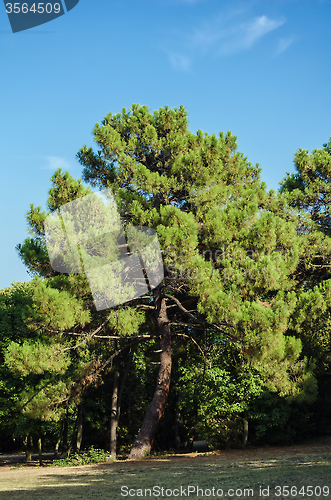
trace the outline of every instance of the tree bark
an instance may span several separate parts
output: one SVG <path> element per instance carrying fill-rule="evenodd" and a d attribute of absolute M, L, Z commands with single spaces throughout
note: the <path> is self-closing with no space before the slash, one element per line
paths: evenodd
<path fill-rule="evenodd" d="M 64 458 L 69 456 L 70 452 L 70 448 L 68 448 L 68 424 L 69 416 L 69 404 L 67 403 L 66 415 L 65 416 L 63 424 L 63 432 L 62 437 L 63 435 L 63 441 L 61 458 Z"/>
<path fill-rule="evenodd" d="M 246 446 L 248 438 L 248 432 L 249 428 L 248 423 L 247 416 L 245 413 L 244 417 L 240 417 L 241 420 L 243 424 L 242 442 L 243 446 Z"/>
<path fill-rule="evenodd" d="M 26 446 L 26 462 L 30 462 L 32 460 L 33 444 L 33 439 L 31 434 L 27 435 L 25 440 Z"/>
<path fill-rule="evenodd" d="M 63 434 L 63 425 L 64 427 L 63 419 L 61 422 L 60 433 L 55 446 L 54 457 L 55 460 L 58 456 L 60 443 L 61 443 Z"/>
<path fill-rule="evenodd" d="M 78 425 L 76 443 L 76 452 L 79 453 L 80 451 L 82 441 L 83 433 L 83 415 L 82 406 L 83 405 L 79 404 L 78 409 Z"/>
<path fill-rule="evenodd" d="M 42 439 L 40 434 L 38 437 L 38 451 L 39 465 L 42 466 L 43 466 L 42 455 Z"/>
<path fill-rule="evenodd" d="M 160 360 L 160 365 L 156 387 L 153 398 L 148 408 L 142 425 L 139 433 L 129 455 L 129 459 L 138 459 L 144 457 L 150 452 L 158 425 L 164 411 L 169 391 L 171 375 L 171 333 L 167 314 L 165 298 L 162 293 L 161 288 L 161 284 L 153 290 L 156 319 L 158 328 L 160 351 L 161 349 Z"/>
<path fill-rule="evenodd" d="M 116 441 L 118 421 L 118 397 L 119 379 L 119 375 L 120 361 L 117 357 L 114 375 L 113 387 L 112 402 L 110 424 L 110 455 L 112 458 L 116 458 Z"/>
<path fill-rule="evenodd" d="M 198 421 L 198 401 L 197 403 L 198 397 L 198 390 L 196 386 L 195 385 L 193 396 L 192 406 L 193 414 L 193 422 L 190 429 L 188 439 L 187 446 L 187 450 L 192 452 L 193 448 L 193 444 L 196 432 L 196 429 Z"/>
<path fill-rule="evenodd" d="M 132 346 L 129 357 L 123 377 L 119 389 L 119 377 L 120 359 L 118 358 L 115 370 L 114 376 L 113 389 L 112 402 L 110 434 L 110 457 L 116 458 L 117 448 L 117 430 L 120 418 L 121 404 L 122 397 L 127 377 L 133 357 L 135 349 L 136 348 Z"/>
<path fill-rule="evenodd" d="M 179 450 L 181 447 L 180 428 L 180 422 L 181 416 L 179 407 L 178 402 L 178 400 L 176 405 L 175 420 L 175 446 L 176 450 Z"/>

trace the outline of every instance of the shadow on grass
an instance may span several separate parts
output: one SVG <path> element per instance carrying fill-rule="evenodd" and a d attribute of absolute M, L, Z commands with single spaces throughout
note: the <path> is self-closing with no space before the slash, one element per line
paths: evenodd
<path fill-rule="evenodd" d="M 311 486 L 316 494 L 308 496 L 312 499 L 330 498 L 331 486 L 331 453 L 300 456 L 251 460 L 228 460 L 223 457 L 199 457 L 191 459 L 166 459 L 146 460 L 138 462 L 117 462 L 110 464 L 89 465 L 80 467 L 30 468 L 8 469 L 0 471 L 0 498 L 9 498 L 13 500 L 32 498 L 85 499 L 102 498 L 116 500 L 127 498 L 172 498 L 188 496 L 188 486 L 199 487 L 203 495 L 192 492 L 189 496 L 196 499 L 206 499 L 205 492 L 214 488 L 214 498 L 221 497 L 215 493 L 222 490 L 224 496 L 229 497 L 228 489 L 239 489 L 243 494 L 232 497 L 247 496 L 261 499 L 260 489 L 269 487 L 269 498 L 285 498 L 286 495 L 275 496 L 275 486 L 286 486 L 299 488 Z M 320 490 L 324 485 L 330 488 L 328 495 L 323 495 Z M 178 489 L 180 494 L 182 489 L 187 494 L 171 495 L 171 491 Z M 308 498 L 307 494 L 301 495 L 296 498 Z"/>

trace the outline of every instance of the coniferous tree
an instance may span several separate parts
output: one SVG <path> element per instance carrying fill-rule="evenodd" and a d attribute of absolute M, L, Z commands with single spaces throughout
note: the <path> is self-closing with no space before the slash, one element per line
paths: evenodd
<path fill-rule="evenodd" d="M 47 203 L 47 212 L 31 205 L 27 218 L 29 229 L 32 236 L 26 239 L 23 244 L 17 246 L 18 252 L 34 278 L 30 285 L 31 291 L 31 306 L 26 306 L 24 320 L 30 331 L 29 339 L 21 343 L 15 339 L 7 348 L 5 354 L 7 368 L 21 376 L 34 379 L 34 385 L 28 393 L 20 392 L 19 406 L 27 418 L 52 419 L 60 415 L 67 423 L 68 403 L 76 405 L 79 418 L 80 404 L 87 387 L 99 383 L 105 370 L 111 368 L 112 360 L 119 354 L 127 352 L 139 339 L 131 340 L 132 336 L 137 337 L 138 331 L 144 320 L 144 312 L 135 308 L 119 308 L 109 311 L 96 311 L 86 274 L 63 274 L 52 269 L 47 249 L 44 223 L 47 217 L 57 211 L 65 204 L 91 194 L 92 190 L 83 186 L 80 180 L 73 179 L 68 172 L 57 170 L 51 178 L 52 183 Z M 60 370 L 54 376 L 51 382 L 50 374 L 56 369 Z M 60 361 L 62 355 L 67 365 L 62 367 Z"/>
<path fill-rule="evenodd" d="M 297 230 L 301 237 L 305 251 L 301 255 L 296 273 L 297 283 L 301 293 L 290 323 L 291 331 L 302 340 L 304 354 L 316 364 L 315 373 L 317 374 L 320 386 L 328 387 L 331 364 L 330 290 L 331 282 L 331 215 L 330 211 L 331 191 L 331 140 L 320 149 L 314 149 L 311 153 L 304 149 L 299 149 L 295 154 L 294 161 L 297 173 L 287 175 L 281 183 L 280 191 L 285 194 L 289 204 L 298 214 Z M 326 399 L 331 397 L 325 395 Z"/>
<path fill-rule="evenodd" d="M 171 111 L 166 107 L 150 114 L 146 106 L 133 105 L 131 109 L 115 115 L 110 113 L 94 128 L 94 137 L 100 148 L 96 153 L 85 145 L 77 155 L 84 168 L 83 177 L 94 186 L 110 187 L 115 195 L 123 222 L 127 224 L 150 226 L 157 231 L 162 250 L 166 274 L 164 283 L 154 290 L 154 303 L 160 343 L 160 368 L 156 389 L 130 457 L 140 457 L 150 450 L 158 423 L 163 412 L 170 385 L 171 357 L 171 335 L 198 335 L 199 327 L 209 338 L 225 342 L 235 355 L 237 368 L 250 377 L 258 377 L 260 385 L 283 394 L 306 394 L 313 399 L 315 392 L 314 379 L 305 360 L 299 361 L 301 341 L 285 334 L 292 313 L 297 302 L 295 272 L 301 252 L 300 237 L 296 230 L 296 220 L 284 197 L 266 192 L 265 185 L 260 179 L 258 166 L 254 167 L 236 149 L 236 138 L 229 133 L 211 136 L 198 131 L 195 135 L 188 130 L 186 112 L 182 106 Z M 286 207 L 285 213 L 280 213 L 279 205 Z M 170 316 L 170 305 L 177 306 L 175 314 L 173 308 Z M 188 302 L 189 309 L 182 304 Z"/>

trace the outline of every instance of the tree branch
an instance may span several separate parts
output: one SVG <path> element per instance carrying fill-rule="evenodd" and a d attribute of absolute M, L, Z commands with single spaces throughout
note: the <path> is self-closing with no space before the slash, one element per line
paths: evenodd
<path fill-rule="evenodd" d="M 203 324 L 203 322 L 199 320 L 198 320 L 186 309 L 184 307 L 178 299 L 171 295 L 165 294 L 165 297 L 169 298 L 173 300 L 174 300 L 177 305 L 190 319 L 196 323 Z"/>
<path fill-rule="evenodd" d="M 91 338 L 95 337 L 98 332 L 105 326 L 108 321 L 110 317 L 109 315 L 106 320 L 91 334 L 85 334 L 84 337 L 87 338 Z M 57 351 L 53 354 L 57 354 L 68 350 L 72 350 L 76 349 L 85 342 L 85 338 L 84 341 L 83 341 L 79 343 L 74 346 L 67 347 L 63 349 Z M 73 333 L 71 334 L 68 335 L 74 335 L 83 336 L 83 335 Z"/>

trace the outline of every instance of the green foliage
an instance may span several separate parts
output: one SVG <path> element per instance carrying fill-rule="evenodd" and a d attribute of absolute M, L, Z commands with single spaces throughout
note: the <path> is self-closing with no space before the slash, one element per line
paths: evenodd
<path fill-rule="evenodd" d="M 29 340 L 23 342 L 21 345 L 14 342 L 10 343 L 5 352 L 4 358 L 7 365 L 13 373 L 17 373 L 26 376 L 29 374 L 42 374 L 46 372 L 57 374 L 63 374 L 68 368 L 70 364 L 70 358 L 67 352 L 63 352 L 62 344 L 45 344 L 38 341 L 33 342 Z"/>
<path fill-rule="evenodd" d="M 145 314 L 143 311 L 139 311 L 133 308 L 127 308 L 125 309 L 121 309 L 114 311 L 110 311 L 108 323 L 110 328 L 113 330 L 115 334 L 123 336 L 130 336 L 138 333 L 139 328 L 145 321 Z"/>
<path fill-rule="evenodd" d="M 288 173 L 286 178 L 281 182 L 281 190 L 287 198 L 289 204 L 298 212 L 297 221 L 297 230 L 300 235 L 305 251 L 300 258 L 297 270 L 297 281 L 300 294 L 290 322 L 289 327 L 302 341 L 303 347 L 303 353 L 309 360 L 315 360 L 316 365 L 315 372 L 320 376 L 325 372 L 330 371 L 331 356 L 330 299 L 331 290 L 330 286 L 331 228 L 330 206 L 331 196 L 331 186 L 330 182 L 331 174 L 331 140 L 329 143 L 323 145 L 323 149 L 316 149 L 311 152 L 300 148 L 295 155 L 295 164 L 297 172 L 291 175 Z"/>
<path fill-rule="evenodd" d="M 62 332 L 71 329 L 74 325 L 89 323 L 91 319 L 91 315 L 89 311 L 84 309 L 82 301 L 71 295 L 68 291 L 55 289 L 51 287 L 52 283 L 50 280 L 47 282 L 41 280 L 35 279 L 33 283 L 35 284 L 33 293 L 34 301 L 34 308 L 27 308 L 25 318 L 27 323 L 31 328 L 55 331 Z"/>
<path fill-rule="evenodd" d="M 72 378 L 83 372 L 86 364 L 85 353 L 83 345 L 79 352 L 83 357 L 72 356 L 71 351 L 72 347 L 66 338 L 62 338 L 63 332 L 90 319 L 90 311 L 84 310 L 82 302 L 74 297 L 67 291 L 61 291 L 50 288 L 50 281 L 46 282 L 36 277 L 32 282 L 23 285 L 16 285 L 11 289 L 2 290 L 2 341 L 3 375 L 5 380 L 2 384 L 3 398 L 15 388 L 10 398 L 11 404 L 11 412 L 41 421 L 52 420 L 58 421 L 64 413 L 64 403 L 70 396 L 72 388 Z M 6 331 L 11 333 L 11 337 L 7 334 L 6 342 Z M 7 411 L 10 403 L 6 402 Z"/>
<path fill-rule="evenodd" d="M 52 465 L 54 467 L 62 467 L 79 466 L 83 465 L 99 463 L 104 462 L 109 458 L 109 453 L 101 449 L 94 449 L 92 446 L 87 452 L 71 454 L 70 456 L 66 458 L 53 460 Z"/>
<path fill-rule="evenodd" d="M 8 347 L 14 340 L 23 342 L 26 338 L 33 337 L 33 334 L 25 323 L 24 318 L 25 312 L 27 307 L 31 307 L 33 303 L 33 297 L 32 288 L 29 283 L 16 283 L 12 286 L 0 291 L 0 388 L 0 423 L 12 428 L 17 416 L 17 405 L 19 402 L 20 392 L 24 387 L 24 383 L 21 378 L 14 377 L 5 362 L 5 353 Z"/>
<path fill-rule="evenodd" d="M 49 191 L 49 195 L 47 201 L 48 208 L 52 212 L 56 210 L 64 204 L 87 195 L 94 192 L 89 188 L 84 187 L 82 184 L 81 179 L 76 180 L 67 172 L 62 173 L 61 169 L 57 169 L 51 178 L 53 186 Z M 44 229 L 42 225 L 41 232 L 42 234 Z"/>
<path fill-rule="evenodd" d="M 30 208 L 26 215 L 26 219 L 28 224 L 28 230 L 33 237 L 28 237 L 23 244 L 18 244 L 16 247 L 19 255 L 28 269 L 31 275 L 36 275 L 46 277 L 56 276 L 58 273 L 52 269 L 50 263 L 45 241 L 44 224 L 45 220 L 49 213 L 41 210 L 41 207 L 35 207 L 31 203 Z M 61 172 L 61 169 L 57 169 L 51 179 L 53 186 L 49 191 L 49 196 L 47 202 L 49 211 L 53 212 L 65 203 L 92 193 L 92 190 L 83 186 L 80 179 L 76 180 L 67 172 Z"/>
<path fill-rule="evenodd" d="M 309 212 L 315 228 L 319 230 L 326 235 L 331 236 L 331 216 L 330 212 L 331 192 L 330 176 L 331 170 L 331 138 L 329 143 L 323 145 L 323 149 L 314 149 L 310 155 L 308 150 L 300 149 L 296 152 L 294 162 L 296 167 L 297 173 L 291 175 L 287 172 L 287 176 L 281 183 L 281 191 L 287 193 L 291 205 Z"/>
<path fill-rule="evenodd" d="M 280 444 L 286 442 L 290 442 L 294 439 L 293 432 L 293 427 L 289 433 L 289 429 L 291 420 L 292 406 L 289 402 L 280 397 L 277 393 L 267 391 L 263 391 L 259 396 L 252 401 L 250 411 L 250 423 L 254 429 L 254 436 L 255 442 L 264 443 L 267 441 L 274 444 Z"/>

